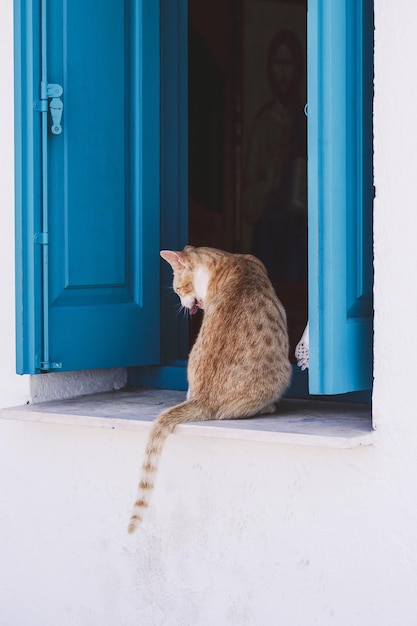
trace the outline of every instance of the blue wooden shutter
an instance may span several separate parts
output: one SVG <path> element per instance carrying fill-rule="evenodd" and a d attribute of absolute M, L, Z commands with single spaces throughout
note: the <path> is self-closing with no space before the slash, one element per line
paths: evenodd
<path fill-rule="evenodd" d="M 104 0 L 98 3 L 94 0 L 18 0 L 15 4 L 16 60 L 16 140 L 17 346 L 17 368 L 20 373 L 112 367 L 156 363 L 159 359 L 159 3 L 152 0 Z M 51 108 L 60 108 L 63 103 L 62 118 L 52 131 Z"/>
<path fill-rule="evenodd" d="M 310 359 L 309 379 L 310 394 L 335 394 L 371 388 L 372 380 L 372 204 L 373 194 L 372 173 L 373 3 L 369 0 L 308 0 L 308 97 L 309 281 Z"/>
<path fill-rule="evenodd" d="M 188 4 L 187 0 L 160 0 L 161 20 L 161 178 L 161 249 L 182 249 L 188 242 Z M 164 262 L 161 269 L 161 364 L 156 366 L 133 368 L 129 369 L 129 381 L 131 385 L 148 386 L 159 388 L 184 389 L 188 388 L 186 373 L 188 349 L 188 326 L 186 318 L 178 315 L 178 298 L 172 290 L 172 271 L 168 264 Z"/>

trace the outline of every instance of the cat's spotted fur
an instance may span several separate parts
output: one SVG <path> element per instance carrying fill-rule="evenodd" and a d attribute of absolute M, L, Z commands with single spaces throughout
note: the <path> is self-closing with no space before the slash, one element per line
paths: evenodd
<path fill-rule="evenodd" d="M 288 338 L 285 312 L 268 278 L 263 264 L 253 256 L 227 253 L 216 249 L 187 247 L 181 252 L 161 251 L 161 256 L 170 263 L 174 271 L 173 286 L 183 305 L 192 313 L 204 308 L 204 317 L 198 337 L 190 353 L 187 372 L 189 387 L 186 401 L 163 412 L 155 421 L 148 440 L 138 493 L 128 529 L 131 534 L 136 530 L 149 503 L 159 460 L 165 440 L 177 424 L 190 421 L 240 418 L 274 412 L 275 404 L 290 383 L 291 367 L 288 358 Z"/>

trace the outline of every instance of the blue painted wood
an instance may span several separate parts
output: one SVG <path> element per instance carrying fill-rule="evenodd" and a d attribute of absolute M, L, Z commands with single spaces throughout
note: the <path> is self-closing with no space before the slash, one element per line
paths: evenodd
<path fill-rule="evenodd" d="M 161 249 L 182 249 L 188 242 L 188 70 L 187 66 L 188 50 L 188 29 L 187 0 L 161 0 L 161 177 Z M 185 316 L 179 313 L 179 301 L 172 289 L 172 269 L 166 262 L 161 260 L 161 366 L 133 368 L 129 370 L 129 384 L 180 389 L 186 388 L 186 359 L 188 355 L 188 326 Z M 173 360 L 183 359 L 182 365 L 172 365 Z"/>
<path fill-rule="evenodd" d="M 16 305 L 16 371 L 21 374 L 35 371 L 35 363 L 40 360 L 42 349 L 42 291 L 40 285 L 40 279 L 42 272 L 42 248 L 35 242 L 34 234 L 41 231 L 41 164 L 40 153 L 41 131 L 41 116 L 33 113 L 32 101 L 40 96 L 41 57 L 39 48 L 40 18 L 41 13 L 39 0 L 28 2 L 24 0 L 15 0 L 14 6 L 15 112 L 15 197 L 16 217 L 15 221 Z"/>
<path fill-rule="evenodd" d="M 97 3 L 92 0 L 67 3 L 62 0 L 52 0 L 47 3 L 48 82 L 60 83 L 64 89 L 63 134 L 47 136 L 48 170 L 48 240 L 49 272 L 47 277 L 49 290 L 49 359 L 61 364 L 63 370 L 115 367 L 159 362 L 159 236 L 160 88 L 155 76 L 159 76 L 159 3 L 107 0 L 97 20 Z M 18 292 L 18 330 L 18 372 L 37 372 L 44 357 L 39 346 L 44 340 L 39 312 L 41 287 L 40 254 L 32 242 L 35 231 L 43 231 L 41 208 L 29 200 L 34 187 L 34 199 L 39 202 L 38 182 L 41 147 L 38 113 L 29 109 L 27 94 L 37 93 L 40 82 L 39 18 L 31 1 L 19 0 L 16 10 L 17 49 L 19 57 L 17 88 L 17 134 L 21 147 L 17 156 L 18 183 L 17 220 L 23 224 L 18 231 L 18 267 L 23 275 Z M 32 148 L 29 168 L 23 161 L 27 145 Z"/>
<path fill-rule="evenodd" d="M 187 0 L 161 0 L 161 130 L 162 134 L 161 151 L 161 249 L 182 249 L 188 242 L 188 4 Z M 178 314 L 179 306 L 178 297 L 172 292 L 172 269 L 166 262 L 161 260 L 161 350 L 162 364 L 175 359 L 185 359 L 188 355 L 188 325 L 184 316 Z"/>
<path fill-rule="evenodd" d="M 131 368 L 129 378 L 129 385 L 134 386 L 145 387 L 159 389 L 167 389 L 188 390 L 187 373 L 187 361 L 182 362 L 169 362 L 163 365 L 153 366 L 146 366 L 135 368 Z"/>
<path fill-rule="evenodd" d="M 373 5 L 366 0 L 357 0 L 347 3 L 343 0 L 310 0 L 308 10 L 308 165 L 309 195 L 309 296 L 310 352 L 309 386 L 312 394 L 335 394 L 371 388 L 372 384 L 372 102 Z"/>

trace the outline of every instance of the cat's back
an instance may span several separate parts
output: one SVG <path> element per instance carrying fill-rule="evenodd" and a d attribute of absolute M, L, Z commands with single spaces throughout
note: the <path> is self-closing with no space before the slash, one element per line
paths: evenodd
<path fill-rule="evenodd" d="M 232 254 L 222 253 L 217 262 L 210 269 L 210 294 L 213 307 L 213 312 L 221 318 L 216 321 L 220 323 L 221 319 L 225 319 L 228 325 L 239 328 L 243 322 L 251 327 L 257 322 L 256 328 L 259 329 L 259 321 L 264 319 L 265 325 L 261 328 L 265 330 L 270 326 L 281 329 L 285 336 L 287 332 L 286 317 L 285 311 L 267 275 L 266 269 L 260 260 L 250 254 Z"/>
<path fill-rule="evenodd" d="M 204 249 L 205 266 L 209 273 L 209 279 L 203 323 L 193 356 L 204 360 L 205 370 L 209 361 L 215 368 L 223 369 L 222 363 L 244 363 L 247 369 L 276 365 L 280 363 L 288 367 L 288 337 L 285 310 L 278 298 L 261 261 L 251 255 L 226 253 L 216 250 Z"/>

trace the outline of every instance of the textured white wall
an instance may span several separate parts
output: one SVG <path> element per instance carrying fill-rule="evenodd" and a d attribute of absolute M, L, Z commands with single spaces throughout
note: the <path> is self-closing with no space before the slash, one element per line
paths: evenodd
<path fill-rule="evenodd" d="M 45 626 L 244 626 L 324 626 L 415 625 L 417 621 L 417 453 L 417 414 L 414 395 L 417 305 L 416 268 L 417 123 L 415 112 L 417 85 L 415 76 L 417 5 L 413 0 L 375 0 L 376 22 L 375 75 L 375 361 L 374 416 L 379 431 L 376 446 L 351 450 L 334 450 L 174 436 L 168 442 L 151 511 L 139 535 L 131 537 L 124 533 L 145 441 L 142 433 L 53 425 L 0 422 L 0 624 L 15 626 L 38 624 Z M 10 64 L 10 1 L 0 5 L 0 51 Z M 12 243 L 0 270 L 1 285 L 10 283 L 1 300 L 12 321 L 10 264 Z M 1 224 L 12 224 L 11 190 L 0 184 Z M 10 176 L 10 155 L 5 158 L 9 176 L 0 171 L 1 183 Z M 2 107 L 11 115 L 8 92 Z M 9 134 L 8 123 L 1 119 L 1 129 Z"/>
<path fill-rule="evenodd" d="M 10 443 L 1 455 L 0 472 L 2 521 L 0 539 L 0 623 L 9 626 L 40 624 L 47 626 L 157 626 L 238 626 L 313 625 L 367 626 L 371 624 L 415 626 L 417 619 L 415 600 L 417 539 L 416 532 L 415 455 L 392 449 L 386 444 L 354 450 L 333 450 L 174 436 L 168 441 L 151 510 L 139 534 L 132 537 L 125 532 L 145 439 L 142 434 L 123 431 L 2 421 L 0 425 L 0 438 Z"/>
<path fill-rule="evenodd" d="M 1 107 L 0 122 L 0 231 L 2 240 L 0 260 L 0 292 L 1 296 L 0 333 L 0 407 L 25 403 L 29 398 L 29 379 L 20 377 L 15 374 L 15 338 L 14 267 L 14 147 L 13 83 L 13 0 L 5 0 L 0 7 L 0 83 L 3 103 Z"/>
<path fill-rule="evenodd" d="M 417 17 L 417 4 L 412 0 L 403 0 L 393 3 L 388 0 L 376 0 L 375 87 L 374 128 L 374 154 L 376 195 L 374 213 L 375 287 L 375 356 L 374 415 L 381 428 L 388 429 L 394 438 L 403 441 L 408 428 L 414 429 L 417 422 L 414 396 L 416 372 L 414 356 L 417 352 L 416 320 L 417 316 L 417 244 L 417 118 L 415 108 L 417 89 L 415 66 L 417 47 L 415 24 Z"/>

